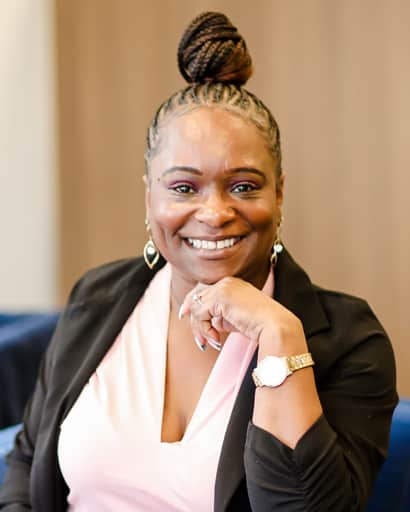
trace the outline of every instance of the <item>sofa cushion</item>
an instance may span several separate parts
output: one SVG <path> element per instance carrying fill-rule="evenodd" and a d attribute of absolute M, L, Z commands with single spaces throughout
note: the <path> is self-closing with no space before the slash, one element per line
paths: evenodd
<path fill-rule="evenodd" d="M 4 477 L 7 464 L 6 459 L 7 454 L 11 451 L 14 441 L 15 436 L 21 427 L 19 423 L 18 425 L 12 426 L 2 430 L 0 430 L 0 486 L 2 482 Z"/>
<path fill-rule="evenodd" d="M 21 422 L 24 407 L 34 387 L 40 361 L 54 331 L 59 314 L 55 313 L 42 314 L 0 315 L 4 321 L 0 323 L 0 388 L 2 395 L 0 403 L 0 429 Z"/>
<path fill-rule="evenodd" d="M 394 413 L 390 438 L 389 451 L 388 456 L 375 483 L 374 490 L 368 504 L 367 512 L 389 512 L 394 510 L 396 512 L 406 512 L 410 511 L 410 399 L 401 399 Z"/>

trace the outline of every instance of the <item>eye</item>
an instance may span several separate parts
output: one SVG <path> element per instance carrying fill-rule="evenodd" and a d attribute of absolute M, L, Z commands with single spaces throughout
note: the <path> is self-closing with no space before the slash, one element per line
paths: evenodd
<path fill-rule="evenodd" d="M 258 187 L 255 183 L 249 182 L 241 182 L 232 186 L 232 187 L 231 191 L 235 193 L 244 193 L 251 192 L 255 191 Z"/>
<path fill-rule="evenodd" d="M 176 183 L 178 184 L 174 184 L 169 187 L 169 190 L 176 192 L 176 193 L 185 195 L 186 194 L 192 194 L 196 192 L 196 191 L 192 184 L 186 183 Z"/>

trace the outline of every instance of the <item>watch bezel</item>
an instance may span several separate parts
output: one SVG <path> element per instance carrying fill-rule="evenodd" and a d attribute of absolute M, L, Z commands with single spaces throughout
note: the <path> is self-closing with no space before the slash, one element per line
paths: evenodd
<path fill-rule="evenodd" d="M 256 369 L 255 367 L 254 374 L 257 379 L 257 385 L 260 387 L 266 386 L 267 387 L 276 387 L 282 384 L 288 376 L 292 374 L 289 368 L 286 357 L 271 356 L 267 356 L 259 363 Z"/>

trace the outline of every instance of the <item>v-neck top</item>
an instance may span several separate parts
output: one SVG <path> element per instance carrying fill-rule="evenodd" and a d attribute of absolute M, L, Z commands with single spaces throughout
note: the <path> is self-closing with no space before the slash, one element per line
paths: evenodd
<path fill-rule="evenodd" d="M 238 333 L 230 333 L 212 369 L 181 441 L 169 443 L 161 441 L 162 420 L 165 390 L 167 337 L 169 324 L 171 268 L 168 264 L 156 274 L 111 347 L 86 385 L 62 424 L 58 444 L 58 459 L 61 471 L 69 488 L 68 503 L 70 512 L 121 511 L 209 512 L 213 510 L 215 477 L 224 436 L 236 396 L 256 348 L 256 343 Z M 263 290 L 267 294 L 273 294 L 273 274 L 271 271 Z"/>

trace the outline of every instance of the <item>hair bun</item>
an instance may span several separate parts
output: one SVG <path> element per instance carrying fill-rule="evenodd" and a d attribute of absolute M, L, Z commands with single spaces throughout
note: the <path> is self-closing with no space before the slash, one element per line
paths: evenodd
<path fill-rule="evenodd" d="M 244 85 L 252 74 L 252 61 L 247 49 L 245 41 L 236 29 L 225 15 L 217 12 L 205 12 L 196 17 L 187 28 L 182 37 L 178 49 L 178 64 L 180 72 L 188 83 L 219 82 L 232 83 L 236 85 Z"/>

